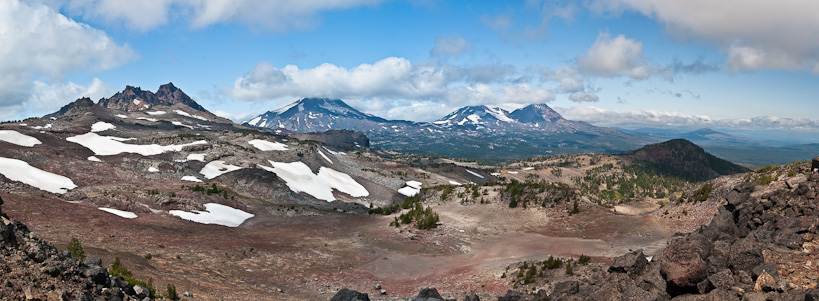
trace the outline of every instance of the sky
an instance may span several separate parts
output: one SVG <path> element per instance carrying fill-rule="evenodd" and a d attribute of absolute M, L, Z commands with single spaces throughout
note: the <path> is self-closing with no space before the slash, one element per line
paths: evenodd
<path fill-rule="evenodd" d="M 0 0 L 0 120 L 14 120 L 51 113 L 79 97 L 106 98 L 130 85 L 153 91 L 170 81 L 214 114 L 242 121 L 305 97 L 337 98 L 362 111 L 391 119 L 433 121 L 460 107 L 470 105 L 498 106 L 510 110 L 534 103 L 546 103 L 568 118 L 598 125 L 631 128 L 709 128 L 743 130 L 784 130 L 819 136 L 819 16 L 819 2 L 799 0 L 686 0 L 481 1 L 411 0 L 140 0 Z"/>

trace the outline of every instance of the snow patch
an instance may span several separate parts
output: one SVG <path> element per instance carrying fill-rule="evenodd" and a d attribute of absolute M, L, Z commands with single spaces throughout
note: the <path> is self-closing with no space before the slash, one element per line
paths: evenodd
<path fill-rule="evenodd" d="M 128 116 L 121 114 L 117 114 L 114 116 L 121 118 L 128 118 Z"/>
<path fill-rule="evenodd" d="M 257 126 L 259 122 L 260 122 L 262 117 L 260 116 L 257 117 L 247 122 L 248 124 L 253 126 Z"/>
<path fill-rule="evenodd" d="M 194 210 L 193 212 L 188 212 L 180 210 L 171 210 L 168 212 L 172 215 L 177 216 L 183 219 L 204 224 L 213 224 L 231 227 L 237 227 L 243 223 L 246 220 L 254 216 L 254 214 L 248 213 L 238 209 L 223 205 L 214 203 L 208 203 L 204 205 L 206 209 L 205 211 Z"/>
<path fill-rule="evenodd" d="M 148 114 L 153 116 L 162 115 L 166 114 L 168 112 L 162 111 L 152 111 L 148 112 L 145 112 Z"/>
<path fill-rule="evenodd" d="M 359 197 L 368 196 L 369 192 L 347 174 L 325 167 L 320 168 L 318 174 L 313 174 L 311 170 L 307 165 L 300 161 L 289 163 L 284 163 L 268 160 L 272 167 L 261 165 L 257 165 L 261 168 L 274 173 L 285 181 L 287 186 L 293 191 L 297 193 L 304 192 L 311 195 L 316 198 L 330 202 L 335 201 L 332 191 L 334 189 L 347 194 L 353 197 Z"/>
<path fill-rule="evenodd" d="M 111 213 L 124 218 L 128 219 L 132 219 L 137 218 L 136 214 L 131 212 L 108 208 L 101 207 L 97 209 L 110 213 Z"/>
<path fill-rule="evenodd" d="M 321 146 L 330 153 L 336 156 L 343 155 L 347 155 L 347 153 L 345 152 L 338 151 L 338 152 L 330 150 L 330 149 L 325 146 Z"/>
<path fill-rule="evenodd" d="M 507 171 L 508 174 L 518 174 L 518 172 L 516 171 Z"/>
<path fill-rule="evenodd" d="M 41 144 L 41 141 L 31 136 L 25 135 L 13 130 L 0 130 L 0 141 L 4 141 L 13 144 L 26 147 L 31 147 L 38 144 Z"/>
<path fill-rule="evenodd" d="M 103 162 L 103 161 L 95 156 L 90 156 L 86 159 L 93 162 Z"/>
<path fill-rule="evenodd" d="M 450 185 L 461 186 L 462 184 L 458 182 L 454 181 L 451 181 L 450 179 L 449 183 Z"/>
<path fill-rule="evenodd" d="M 171 122 L 173 125 L 186 127 L 192 129 L 196 129 L 193 126 L 187 125 L 181 122 L 177 121 L 173 121 Z"/>
<path fill-rule="evenodd" d="M 419 193 L 421 189 L 417 189 L 409 186 L 406 186 L 398 190 L 398 194 L 399 193 L 408 197 L 411 197 Z"/>
<path fill-rule="evenodd" d="M 176 145 L 169 145 L 163 146 L 155 144 L 147 145 L 126 144 L 121 142 L 127 140 L 127 138 L 105 136 L 101 136 L 95 133 L 89 133 L 85 134 L 66 138 L 67 141 L 79 144 L 91 150 L 97 155 L 101 155 L 105 156 L 112 155 L 116 155 L 122 153 L 136 153 L 145 156 L 150 156 L 172 151 L 180 151 L 185 147 L 194 145 L 207 144 L 205 140 L 196 141 L 191 143 Z"/>
<path fill-rule="evenodd" d="M 406 185 L 417 189 L 420 189 L 422 185 L 422 183 L 417 181 L 411 180 L 406 182 Z"/>
<path fill-rule="evenodd" d="M 133 102 L 133 104 L 138 105 L 142 102 L 141 101 L 140 99 L 134 99 Z"/>
<path fill-rule="evenodd" d="M 194 118 L 205 121 L 209 121 L 208 119 L 202 116 L 189 114 L 189 113 L 179 110 L 174 110 L 175 113 L 179 115 L 187 117 Z"/>
<path fill-rule="evenodd" d="M 155 173 L 161 171 L 157 168 L 152 166 L 147 169 L 148 172 Z"/>
<path fill-rule="evenodd" d="M 110 123 L 100 121 L 95 123 L 91 126 L 91 132 L 100 132 L 108 130 L 114 129 L 117 127 L 116 126 Z"/>
<path fill-rule="evenodd" d="M 320 151 L 322 150 L 318 150 L 319 154 L 327 161 L 331 164 L 333 164 L 332 160 L 331 160 L 322 152 Z"/>
<path fill-rule="evenodd" d="M 524 171 L 534 170 L 536 168 L 532 167 L 527 167 L 522 169 Z"/>
<path fill-rule="evenodd" d="M 477 173 L 467 169 L 464 170 L 471 174 L 479 178 L 483 179 L 485 177 Z"/>
<path fill-rule="evenodd" d="M 211 162 L 204 166 L 200 172 L 202 174 L 208 179 L 212 179 L 217 177 L 225 173 L 231 172 L 237 170 L 242 169 L 241 167 L 228 164 L 221 160 L 217 160 Z"/>
<path fill-rule="evenodd" d="M 21 160 L 0 157 L 0 174 L 13 181 L 18 181 L 52 193 L 63 194 L 69 190 L 77 187 L 72 180 L 66 177 L 38 169 Z"/>
<path fill-rule="evenodd" d="M 262 151 L 286 151 L 287 149 L 287 145 L 277 142 L 271 142 L 264 140 L 257 139 L 247 142 L 258 149 Z"/>
<path fill-rule="evenodd" d="M 203 182 L 203 181 L 199 179 L 194 176 L 183 176 L 181 179 L 181 180 L 193 182 Z"/>
<path fill-rule="evenodd" d="M 158 120 L 154 118 L 144 117 L 138 117 L 135 119 L 141 120 L 145 120 L 153 122 L 158 122 Z"/>
<path fill-rule="evenodd" d="M 54 125 L 50 124 L 46 124 L 45 126 L 35 126 L 30 128 L 37 130 L 42 130 L 51 128 Z"/>
<path fill-rule="evenodd" d="M 205 162 L 205 155 L 207 154 L 189 154 L 186 158 L 185 162 L 186 161 L 196 161 Z"/>

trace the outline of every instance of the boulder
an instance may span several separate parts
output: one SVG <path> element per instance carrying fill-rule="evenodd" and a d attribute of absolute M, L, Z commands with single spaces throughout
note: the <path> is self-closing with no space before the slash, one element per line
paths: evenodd
<path fill-rule="evenodd" d="M 89 267 L 94 266 L 102 266 L 102 262 L 101 259 L 97 258 L 86 258 L 83 262 L 84 265 Z"/>
<path fill-rule="evenodd" d="M 813 171 L 817 171 L 815 170 L 819 169 L 819 157 L 816 157 L 812 159 L 811 170 Z"/>
<path fill-rule="evenodd" d="M 411 300 L 416 301 L 442 301 L 444 300 L 442 296 L 438 293 L 437 289 L 433 288 L 423 288 L 425 289 L 421 289 L 418 295 Z"/>
<path fill-rule="evenodd" d="M 36 244 L 32 244 L 26 249 L 26 253 L 28 257 L 38 263 L 42 263 L 46 258 L 46 254 L 45 252 L 40 245 L 35 243 Z"/>
<path fill-rule="evenodd" d="M 711 275 L 707 277 L 708 280 L 714 288 L 719 289 L 729 290 L 733 286 L 735 282 L 731 270 L 726 268 L 726 269 Z"/>
<path fill-rule="evenodd" d="M 763 258 L 762 249 L 758 241 L 753 236 L 749 235 L 749 236 L 739 240 L 732 245 L 729 262 L 735 274 L 739 270 L 752 271 L 757 266 L 763 263 Z"/>
<path fill-rule="evenodd" d="M 552 292 L 552 297 L 556 297 L 554 298 L 569 296 L 579 293 L 579 285 L 578 281 L 566 281 L 555 284 L 554 288 Z"/>
<path fill-rule="evenodd" d="M 329 301 L 370 301 L 368 294 L 344 288 L 335 294 Z"/>
<path fill-rule="evenodd" d="M 148 289 L 142 286 L 138 285 L 134 285 L 133 287 L 134 295 L 135 296 L 140 299 L 140 300 L 145 298 L 148 297 L 149 293 Z"/>
<path fill-rule="evenodd" d="M 474 294 L 468 295 L 464 298 L 464 301 L 479 301 L 481 300 L 479 296 L 478 295 L 473 293 Z"/>
<path fill-rule="evenodd" d="M 108 273 L 107 269 L 99 266 L 92 266 L 87 268 L 84 272 L 85 277 L 89 279 L 95 283 L 104 285 L 107 284 L 108 278 Z"/>
<path fill-rule="evenodd" d="M 615 258 L 610 266 L 608 270 L 611 273 L 626 273 L 633 277 L 642 274 L 648 264 L 645 254 L 641 250 L 637 250 Z"/>
<path fill-rule="evenodd" d="M 667 282 L 667 292 L 673 296 L 689 293 L 693 293 L 698 291 L 697 284 L 706 279 L 708 266 L 704 259 L 709 255 L 709 244 L 701 234 L 693 233 L 687 237 L 673 241 L 667 248 L 664 254 L 664 259 L 661 264 L 661 273 L 664 275 Z"/>
<path fill-rule="evenodd" d="M 768 292 L 776 290 L 778 286 L 776 282 L 772 276 L 767 273 L 768 272 L 763 271 L 761 275 L 760 274 L 755 283 L 754 290 L 756 292 Z"/>

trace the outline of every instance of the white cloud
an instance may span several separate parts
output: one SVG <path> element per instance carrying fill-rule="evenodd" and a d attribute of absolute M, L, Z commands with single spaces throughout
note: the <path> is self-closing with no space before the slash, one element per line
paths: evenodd
<path fill-rule="evenodd" d="M 604 32 L 599 34 L 596 40 L 586 53 L 578 57 L 578 68 L 582 73 L 595 76 L 609 77 L 626 76 L 636 79 L 644 79 L 650 76 L 655 72 L 655 68 L 647 63 L 642 51 L 643 44 L 620 34 L 612 39 L 609 33 Z"/>
<path fill-rule="evenodd" d="M 569 99 L 572 101 L 577 102 L 596 102 L 600 99 L 599 98 L 596 94 L 587 92 L 576 92 L 578 93 L 573 93 L 569 95 Z"/>
<path fill-rule="evenodd" d="M 472 42 L 468 41 L 464 38 L 456 35 L 457 36 L 440 36 L 435 39 L 435 44 L 433 48 L 430 52 L 431 56 L 435 57 L 442 56 L 456 56 L 460 54 L 471 50 L 473 45 Z"/>
<path fill-rule="evenodd" d="M 503 87 L 502 90 L 504 94 L 502 101 L 508 103 L 544 103 L 553 101 L 555 97 L 553 93 L 547 90 L 538 88 L 532 88 L 529 84 L 523 83 Z"/>
<path fill-rule="evenodd" d="M 46 104 L 54 99 L 47 94 L 72 94 L 65 91 L 84 89 L 72 83 L 60 84 L 63 76 L 83 69 L 94 72 L 108 70 L 137 57 L 127 45 L 119 45 L 103 32 L 87 25 L 73 21 L 44 5 L 26 3 L 15 0 L 0 0 L 0 69 L 0 110 L 18 113 L 26 106 L 38 109 L 51 108 L 56 106 Z M 40 81 L 33 80 L 43 77 L 49 78 L 53 85 Z M 75 99 L 61 99 L 61 106 Z M 93 81 L 88 88 L 94 88 Z M 32 99 L 35 103 L 27 104 Z"/>
<path fill-rule="evenodd" d="M 38 112 L 53 112 L 70 102 L 82 97 L 88 97 L 95 101 L 108 96 L 112 95 L 116 92 L 111 89 L 103 82 L 95 77 L 91 82 L 84 86 L 72 82 L 52 84 L 40 81 L 35 81 L 29 98 L 26 105 L 30 110 Z"/>
<path fill-rule="evenodd" d="M 618 13 L 627 10 L 633 10 L 656 19 L 664 24 L 671 33 L 683 39 L 692 38 L 696 40 L 712 44 L 723 50 L 728 56 L 727 64 L 730 69 L 740 71 L 751 71 L 759 69 L 775 69 L 819 71 L 819 19 L 816 14 L 819 9 L 819 1 L 791 0 L 772 1 L 762 0 L 726 0 L 722 1 L 700 0 L 681 1 L 671 0 L 597 0 L 591 2 L 590 7 L 593 11 Z"/>
<path fill-rule="evenodd" d="M 569 108 L 554 108 L 567 119 L 585 121 L 599 126 L 640 127 L 673 128 L 700 128 L 704 127 L 717 128 L 751 130 L 778 130 L 819 132 L 819 121 L 802 118 L 787 118 L 771 116 L 763 116 L 746 119 L 725 119 L 715 120 L 706 115 L 693 115 L 680 112 L 675 112 L 652 110 L 634 110 L 618 111 L 590 106 L 580 106 Z"/>
<path fill-rule="evenodd" d="M 213 113 L 215 115 L 232 120 L 235 122 L 241 122 L 249 120 L 252 117 L 258 115 L 257 113 L 245 112 L 232 113 L 220 110 L 214 110 Z"/>
<path fill-rule="evenodd" d="M 63 8 L 71 14 L 80 15 L 85 18 L 99 20 L 110 23 L 120 23 L 129 28 L 144 31 L 150 30 L 169 23 L 174 19 L 183 20 L 196 29 L 222 23 L 240 23 L 255 27 L 280 31 L 310 28 L 320 22 L 316 16 L 320 12 L 376 4 L 384 0 L 279 0 L 275 1 L 263 0 L 150 0 L 132 1 L 110 0 L 39 0 L 57 7 Z"/>

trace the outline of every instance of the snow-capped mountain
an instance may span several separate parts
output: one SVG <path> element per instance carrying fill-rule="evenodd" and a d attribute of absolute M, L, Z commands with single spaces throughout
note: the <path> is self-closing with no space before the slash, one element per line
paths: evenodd
<path fill-rule="evenodd" d="M 243 123 L 250 126 L 272 129 L 284 129 L 298 133 L 319 132 L 334 129 L 345 129 L 366 132 L 374 130 L 396 129 L 416 125 L 412 122 L 402 121 L 392 121 L 358 111 L 340 100 L 336 100 L 320 98 L 304 98 L 276 110 L 267 112 Z"/>
<path fill-rule="evenodd" d="M 509 116 L 509 112 L 500 108 L 490 108 L 484 105 L 477 106 L 467 106 L 459 109 L 432 123 L 441 127 L 448 128 L 458 126 L 465 127 L 469 127 L 473 129 L 490 128 L 499 128 L 506 127 L 517 122 Z"/>
<path fill-rule="evenodd" d="M 248 121 L 243 125 L 277 131 L 288 131 L 300 133 L 347 129 L 362 132 L 368 136 L 373 146 L 415 153 L 431 153 L 448 156 L 496 159 L 521 158 L 537 154 L 570 153 L 589 151 L 616 152 L 634 149 L 655 141 L 654 139 L 630 135 L 614 129 L 599 127 L 583 122 L 567 120 L 544 104 L 533 104 L 510 112 L 500 108 L 491 108 L 483 105 L 463 107 L 434 122 L 413 122 L 397 120 L 389 120 L 359 111 L 340 100 L 305 98 L 277 110 L 268 112 Z"/>

